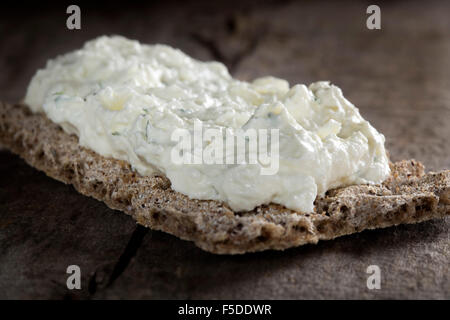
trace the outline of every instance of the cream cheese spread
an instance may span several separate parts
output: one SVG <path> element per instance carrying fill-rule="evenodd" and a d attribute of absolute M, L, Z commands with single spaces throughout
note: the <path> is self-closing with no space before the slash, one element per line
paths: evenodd
<path fill-rule="evenodd" d="M 49 119 L 58 124 L 67 132 L 78 136 L 80 144 L 104 156 L 127 161 L 141 175 L 164 174 L 169 178 L 173 189 L 195 199 L 207 199 L 223 201 L 236 211 L 250 210 L 261 204 L 276 203 L 297 211 L 313 212 L 315 198 L 332 188 L 356 184 L 377 184 L 386 179 L 390 173 L 388 161 L 384 146 L 384 136 L 362 118 L 357 108 L 343 96 L 341 89 L 327 82 L 317 82 L 307 86 L 298 84 L 291 87 L 287 81 L 272 77 L 265 77 L 246 82 L 232 78 L 224 65 L 217 62 L 202 62 L 166 45 L 146 45 L 118 36 L 108 37 L 104 36 L 85 43 L 83 48 L 48 61 L 46 67 L 35 74 L 28 88 L 25 101 L 34 112 L 44 112 Z M 210 164 L 205 163 L 187 164 L 176 163 L 171 159 L 172 150 L 178 143 L 171 138 L 175 129 L 193 130 L 194 124 L 200 124 L 205 128 L 215 128 L 231 133 L 244 129 L 277 129 L 279 133 L 278 152 L 278 167 L 276 173 L 268 175 L 260 174 L 264 163 Z"/>

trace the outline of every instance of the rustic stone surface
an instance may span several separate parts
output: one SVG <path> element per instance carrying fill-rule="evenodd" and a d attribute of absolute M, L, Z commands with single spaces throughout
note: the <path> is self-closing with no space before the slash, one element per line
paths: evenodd
<path fill-rule="evenodd" d="M 180 6 L 172 2 L 127 10 L 116 6 L 105 10 L 82 6 L 82 31 L 68 31 L 65 27 L 65 7 L 59 4 L 41 11 L 39 16 L 19 10 L 1 10 L 0 37 L 5 45 L 0 50 L 0 100 L 14 102 L 21 99 L 31 76 L 48 58 L 78 47 L 86 40 L 102 34 L 121 34 L 147 43 L 162 42 L 178 47 L 197 58 L 223 60 L 237 78 L 246 79 L 269 74 L 287 78 L 293 83 L 328 79 L 342 87 L 346 96 L 360 108 L 362 114 L 386 135 L 387 145 L 394 160 L 416 158 L 434 171 L 450 167 L 450 126 L 450 35 L 449 4 L 444 2 L 382 2 L 382 31 L 370 31 L 365 28 L 366 6 L 362 3 L 323 3 L 273 2 L 263 5 L 242 1 L 232 6 L 215 2 Z M 101 203 L 77 194 L 73 188 L 49 179 L 6 151 L 0 151 L 0 298 L 291 298 L 450 298 L 449 264 L 450 260 L 450 219 L 372 231 L 282 252 L 266 252 L 241 256 L 215 256 L 202 251 L 191 244 L 162 233 L 136 226 L 130 217 L 109 209 Z M 65 288 L 66 267 L 75 263 L 82 268 L 82 291 L 70 291 Z M 372 264 L 379 265 L 382 271 L 382 290 L 371 291 L 366 288 L 366 267 Z"/>

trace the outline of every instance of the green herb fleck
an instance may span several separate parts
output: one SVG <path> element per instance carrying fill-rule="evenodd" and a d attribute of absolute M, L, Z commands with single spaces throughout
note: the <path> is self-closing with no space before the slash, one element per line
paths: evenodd
<path fill-rule="evenodd" d="M 115 131 L 111 133 L 113 134 L 111 135 L 116 136 L 120 136 L 120 133 L 116 131 Z"/>
<path fill-rule="evenodd" d="M 148 132 L 149 120 L 147 120 L 146 126 L 146 130 L 145 135 L 147 143 L 148 141 Z"/>

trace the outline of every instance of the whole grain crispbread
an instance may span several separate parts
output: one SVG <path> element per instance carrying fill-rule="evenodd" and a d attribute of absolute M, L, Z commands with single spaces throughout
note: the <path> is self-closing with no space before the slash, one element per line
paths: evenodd
<path fill-rule="evenodd" d="M 169 180 L 162 176 L 141 176 L 133 171 L 127 162 L 103 157 L 79 145 L 77 137 L 66 133 L 43 114 L 33 114 L 26 105 L 0 103 L 0 143 L 23 158 L 32 166 L 45 172 L 48 176 L 72 185 L 81 193 L 105 202 L 111 208 L 121 210 L 130 215 L 139 223 L 150 228 L 167 232 L 186 240 L 194 241 L 196 245 L 207 251 L 220 254 L 233 254 L 270 249 L 283 249 L 334 238 L 368 229 L 380 228 L 406 223 L 415 223 L 435 218 L 440 218 L 450 214 L 450 170 L 425 174 L 423 165 L 415 160 L 401 161 L 391 165 L 392 174 L 382 185 L 360 185 L 330 190 L 325 196 L 315 199 L 315 213 L 308 214 L 292 211 L 278 204 L 262 205 L 249 212 L 234 212 L 222 202 L 190 199 L 186 196 L 171 189 Z"/>

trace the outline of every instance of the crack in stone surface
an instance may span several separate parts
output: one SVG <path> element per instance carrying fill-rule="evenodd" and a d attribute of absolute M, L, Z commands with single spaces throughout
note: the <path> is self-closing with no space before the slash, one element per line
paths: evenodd
<path fill-rule="evenodd" d="M 244 59 L 255 51 L 266 33 L 266 24 L 251 18 L 250 16 L 241 14 L 234 14 L 225 18 L 219 26 L 218 30 L 208 30 L 205 32 L 191 32 L 192 39 L 205 48 L 211 55 L 213 59 L 224 63 L 228 68 L 231 74 L 237 70 L 238 66 Z"/>
<path fill-rule="evenodd" d="M 89 280 L 88 285 L 88 290 L 91 296 L 97 292 L 106 289 L 112 285 L 124 272 L 142 244 L 143 240 L 147 233 L 151 230 L 140 225 L 137 225 L 130 238 L 123 252 L 113 267 L 112 264 L 108 264 L 96 270 Z"/>

